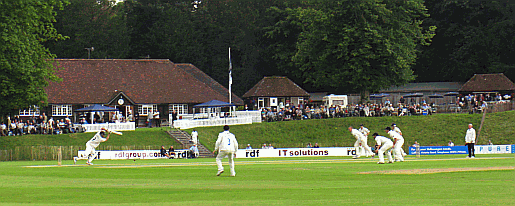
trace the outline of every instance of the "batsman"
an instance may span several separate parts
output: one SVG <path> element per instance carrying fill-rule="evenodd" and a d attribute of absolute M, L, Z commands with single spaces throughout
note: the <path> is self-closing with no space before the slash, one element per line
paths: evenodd
<path fill-rule="evenodd" d="M 90 165 L 94 165 L 90 162 L 92 162 L 92 160 L 96 158 L 97 154 L 94 149 L 97 148 L 101 142 L 104 142 L 108 140 L 111 133 L 111 131 L 107 129 L 103 128 L 101 128 L 101 130 L 94 135 L 94 137 L 89 140 L 86 144 L 85 156 L 81 157 L 74 157 L 74 162 L 75 164 L 77 160 L 82 159 L 86 159 L 88 160 L 86 164 Z M 107 137 L 106 135 L 107 132 Z"/>

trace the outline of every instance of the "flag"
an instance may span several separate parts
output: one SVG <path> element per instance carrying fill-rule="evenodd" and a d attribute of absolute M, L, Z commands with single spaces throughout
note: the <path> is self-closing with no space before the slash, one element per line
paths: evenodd
<path fill-rule="evenodd" d="M 231 59 L 230 46 L 229 49 L 229 83 L 231 86 L 232 82 L 232 64 Z"/>

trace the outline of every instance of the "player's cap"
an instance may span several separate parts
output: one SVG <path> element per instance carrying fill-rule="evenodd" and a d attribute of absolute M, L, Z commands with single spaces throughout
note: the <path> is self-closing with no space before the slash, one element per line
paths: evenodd
<path fill-rule="evenodd" d="M 105 136 L 105 132 L 103 131 L 102 130 L 99 134 L 102 136 Z"/>
<path fill-rule="evenodd" d="M 384 128 L 389 131 L 392 129 L 389 127 Z"/>
<path fill-rule="evenodd" d="M 229 129 L 229 126 L 227 125 L 226 125 L 222 128 L 226 131 L 230 130 Z"/>
<path fill-rule="evenodd" d="M 379 135 L 377 134 L 379 133 L 375 133 L 371 136 L 375 136 L 374 137 Z"/>
<path fill-rule="evenodd" d="M 365 126 L 362 124 L 360 124 L 360 126 Z"/>
<path fill-rule="evenodd" d="M 396 124 L 394 123 L 392 123 L 391 126 L 396 126 Z"/>

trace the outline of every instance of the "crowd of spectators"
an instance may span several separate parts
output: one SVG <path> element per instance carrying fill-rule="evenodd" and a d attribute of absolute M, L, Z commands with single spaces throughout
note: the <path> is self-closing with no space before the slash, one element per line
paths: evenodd
<path fill-rule="evenodd" d="M 335 106 L 327 107 L 323 105 L 314 105 L 305 103 L 298 106 L 288 106 L 281 108 L 263 108 L 261 111 L 262 120 L 266 122 L 295 120 L 312 119 L 338 118 L 343 117 L 371 117 L 394 116 L 429 115 L 431 115 L 436 112 L 438 107 L 443 105 L 437 105 L 434 103 L 427 103 L 423 98 L 419 103 L 412 98 L 405 99 L 401 98 L 397 103 L 392 103 L 388 98 L 385 102 L 377 103 L 352 104 L 345 107 Z M 511 97 L 498 95 L 480 94 L 472 95 L 470 94 L 466 96 L 457 96 L 455 102 L 450 103 L 458 110 L 468 110 L 472 112 L 479 112 L 489 103 L 493 103 L 504 102 L 507 98 L 511 99 Z"/>
<path fill-rule="evenodd" d="M 346 107 L 335 106 L 327 107 L 323 105 L 315 106 L 307 105 L 305 106 L 301 104 L 297 107 L 293 106 L 289 107 L 281 108 L 277 111 L 271 108 L 264 108 L 261 110 L 262 120 L 267 122 L 309 119 L 322 119 L 329 118 L 352 117 L 370 117 L 393 116 L 418 115 L 426 114 L 430 115 L 434 112 L 431 106 L 424 102 L 421 104 L 408 105 L 400 103 L 396 104 L 384 103 L 375 104 L 371 103 L 363 104 L 349 105 Z"/>
<path fill-rule="evenodd" d="M 33 116 L 28 119 L 24 121 L 17 114 L 12 118 L 8 116 L 7 118 L 7 122 L 0 122 L 0 136 L 13 136 L 31 134 L 56 134 L 71 133 L 80 132 L 84 129 L 79 125 L 74 125 L 68 117 L 61 120 L 55 120 L 51 117 L 49 118 L 43 113 L 37 117 Z"/>
<path fill-rule="evenodd" d="M 460 107 L 461 109 L 469 111 L 471 113 L 481 112 L 483 108 L 484 108 L 489 104 L 493 104 L 509 102 L 506 100 L 511 100 L 512 96 L 511 95 L 507 95 L 503 96 L 500 94 L 491 94 L 493 95 L 486 93 L 488 94 L 477 94 L 473 95 L 471 94 L 462 96 L 462 95 L 456 97 L 456 105 Z"/>

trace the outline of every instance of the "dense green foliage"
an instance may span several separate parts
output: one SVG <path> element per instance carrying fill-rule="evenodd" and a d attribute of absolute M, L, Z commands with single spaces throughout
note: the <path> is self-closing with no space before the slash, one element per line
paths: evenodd
<path fill-rule="evenodd" d="M 486 73 L 503 73 L 511 79 L 515 79 L 515 62 L 514 57 L 515 36 L 515 2 L 511 1 L 445 0 L 430 0 L 425 3 L 431 16 L 424 23 L 424 28 L 435 24 L 438 28 L 432 46 L 421 48 L 422 52 L 414 70 L 418 77 L 417 81 L 466 81 L 475 74 Z"/>
<path fill-rule="evenodd" d="M 116 6 L 113 2 L 106 0 L 70 0 L 70 4 L 63 9 L 57 11 L 56 22 L 54 25 L 57 31 L 63 35 L 70 37 L 63 41 L 57 41 L 47 42 L 46 45 L 58 58 L 88 58 L 88 51 L 84 49 L 94 47 L 94 51 L 90 52 L 91 58 L 126 58 L 129 51 L 129 42 L 127 22 L 122 6 Z"/>
<path fill-rule="evenodd" d="M 328 158 L 236 159 L 236 177 L 228 177 L 228 170 L 219 177 L 215 176 L 217 169 L 213 159 L 141 160 L 94 161 L 95 166 L 85 166 L 84 161 L 74 166 L 72 161 L 63 161 L 64 167 L 29 168 L 24 166 L 43 165 L 55 165 L 57 161 L 44 161 L 0 162 L 1 193 L 0 204 L 81 205 L 348 205 L 355 204 L 394 205 L 514 205 L 513 169 L 505 170 L 450 172 L 412 175 L 358 174 L 364 172 L 438 168 L 513 167 L 513 155 L 485 155 L 473 160 L 458 158 L 454 156 L 430 156 L 417 159 L 408 156 L 405 162 L 383 165 L 376 165 L 377 158 L 355 160 L 333 157 Z"/>
<path fill-rule="evenodd" d="M 54 28 L 52 23 L 55 21 L 55 14 L 54 9 L 62 8 L 62 2 L 58 0 L 28 0 L 24 1 L 0 1 L 0 117 L 11 111 L 16 109 L 27 108 L 33 105 L 42 105 L 46 102 L 47 98 L 44 88 L 48 85 L 48 81 L 57 81 L 58 77 L 54 73 L 54 68 L 51 61 L 54 56 L 41 43 L 47 41 L 54 41 L 63 38 Z"/>
<path fill-rule="evenodd" d="M 313 83 L 316 87 L 334 91 L 345 92 L 351 91 L 355 92 L 376 91 L 387 88 L 393 85 L 399 86 L 414 80 L 413 72 L 410 68 L 416 63 L 417 44 L 428 46 L 434 34 L 435 26 L 425 30 L 420 26 L 425 18 L 429 16 L 422 1 L 388 1 L 312 1 L 307 8 L 283 9 L 274 8 L 273 11 L 286 16 L 278 21 L 268 32 L 269 37 L 276 40 L 272 46 L 275 50 L 274 57 L 284 63 L 284 70 L 290 70 L 289 73 L 302 79 L 306 82 Z M 294 47 L 281 40 L 285 38 L 296 38 Z"/>

